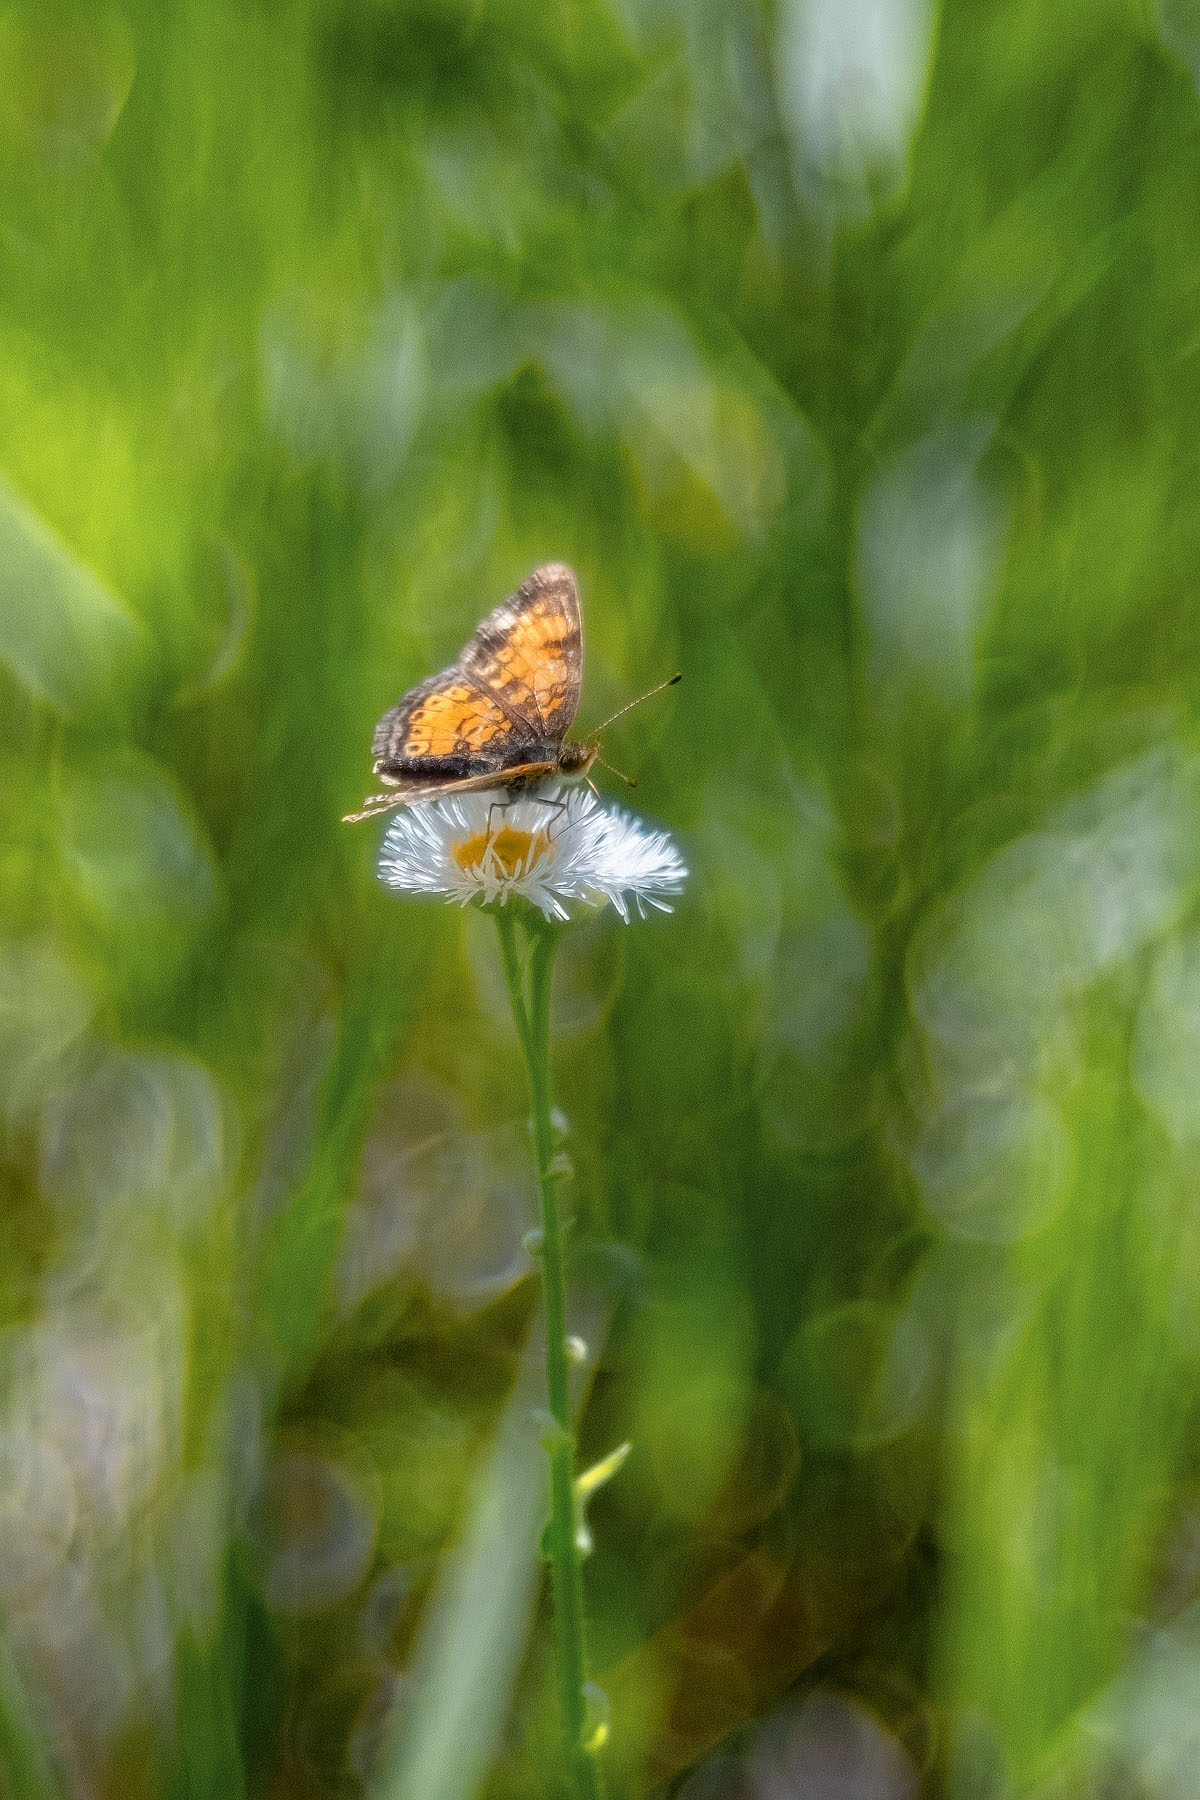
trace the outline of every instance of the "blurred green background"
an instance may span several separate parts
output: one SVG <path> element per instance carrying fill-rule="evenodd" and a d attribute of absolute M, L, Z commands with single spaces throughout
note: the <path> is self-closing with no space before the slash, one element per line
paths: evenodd
<path fill-rule="evenodd" d="M 678 667 L 684 685 L 612 729 L 606 746 L 693 871 L 675 915 L 626 928 L 610 913 L 571 930 L 556 968 L 555 1085 L 574 1166 L 573 1321 L 590 1348 L 581 1388 L 585 1461 L 632 1440 L 629 1462 L 593 1502 L 586 1593 L 611 1795 L 714 1800 L 1188 1799 L 1200 1758 L 1200 538 L 1200 9 L 1184 0 L 582 0 L 103 0 L 0 11 L 0 1783 L 15 1798 L 558 1796 L 552 1663 L 535 1550 L 541 1498 L 530 1152 L 522 1071 L 489 920 L 386 896 L 373 875 L 380 828 L 338 823 L 369 788 L 372 724 L 540 560 L 568 559 L 580 575 L 588 645 L 581 730 Z"/>

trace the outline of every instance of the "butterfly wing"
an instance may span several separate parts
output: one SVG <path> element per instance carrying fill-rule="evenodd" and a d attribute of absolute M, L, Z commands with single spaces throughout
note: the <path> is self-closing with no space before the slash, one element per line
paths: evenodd
<path fill-rule="evenodd" d="M 539 763 L 553 766 L 578 704 L 582 670 L 582 641 L 579 597 L 573 574 L 564 564 L 547 564 L 538 569 L 478 626 L 456 663 L 412 689 L 378 722 L 372 748 L 376 772 L 385 783 L 413 791 L 465 781 L 487 786 L 485 779 Z"/>
<path fill-rule="evenodd" d="M 523 723 L 457 665 L 434 676 L 408 692 L 380 721 L 376 729 L 372 747 L 377 773 L 398 782 L 459 778 L 493 773 L 523 759 L 532 736 Z"/>
<path fill-rule="evenodd" d="M 539 567 L 478 626 L 461 655 L 458 668 L 526 725 L 534 743 L 551 747 L 560 744 L 577 711 L 582 680 L 582 634 L 580 602 L 574 575 L 565 564 L 553 563 Z"/>

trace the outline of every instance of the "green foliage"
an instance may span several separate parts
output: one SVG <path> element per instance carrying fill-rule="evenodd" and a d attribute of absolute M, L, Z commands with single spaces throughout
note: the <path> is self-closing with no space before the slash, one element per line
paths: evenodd
<path fill-rule="evenodd" d="M 533 1185 L 520 1056 L 488 921 L 386 897 L 373 877 L 378 828 L 338 823 L 369 789 L 372 724 L 538 562 L 562 557 L 579 572 L 589 645 L 580 730 L 678 667 L 684 684 L 613 728 L 607 749 L 683 846 L 693 875 L 672 918 L 572 927 L 555 966 L 554 1083 L 574 1172 L 570 1326 L 589 1344 L 580 1468 L 632 1440 L 628 1462 L 590 1503 L 585 1592 L 594 1676 L 612 1705 L 606 1764 L 613 1794 L 733 1795 L 738 1780 L 809 1781 L 821 1745 L 869 1742 L 889 1781 L 951 1796 L 1192 1791 L 1200 1655 L 1194 1550 L 1200 1295 L 1200 627 L 1200 222 L 1200 23 L 1188 4 L 778 0 L 236 0 L 52 4 L 0 11 L 0 1505 L 0 1788 L 209 1797 L 402 1791 L 523 1796 L 557 1791 L 554 1679 L 533 1565 L 539 1528 L 528 1423 Z"/>

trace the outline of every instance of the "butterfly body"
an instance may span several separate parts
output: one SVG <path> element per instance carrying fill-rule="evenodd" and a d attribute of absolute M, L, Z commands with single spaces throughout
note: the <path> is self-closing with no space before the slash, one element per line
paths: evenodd
<path fill-rule="evenodd" d="M 378 722 L 373 741 L 374 772 L 391 793 L 371 796 L 351 821 L 453 793 L 498 789 L 515 794 L 552 775 L 564 777 L 586 774 L 598 754 L 598 744 L 564 741 L 578 705 L 582 674 L 582 628 L 578 589 L 570 568 L 553 562 L 540 567 L 478 626 L 454 664 L 411 689 Z"/>

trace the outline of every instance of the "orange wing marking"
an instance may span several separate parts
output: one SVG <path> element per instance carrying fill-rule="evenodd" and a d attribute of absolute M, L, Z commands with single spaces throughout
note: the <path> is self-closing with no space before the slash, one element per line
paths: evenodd
<path fill-rule="evenodd" d="M 450 757 L 465 750 L 479 750 L 512 734 L 511 722 L 503 710 L 490 697 L 464 684 L 456 684 L 428 695 L 417 707 L 408 721 L 402 752 L 406 757 Z"/>
<path fill-rule="evenodd" d="M 565 565 L 551 564 L 536 570 L 518 590 L 482 622 L 464 650 L 460 666 L 522 716 L 542 740 L 563 737 L 573 718 L 578 701 L 582 661 L 582 637 L 578 595 L 573 575 Z"/>

